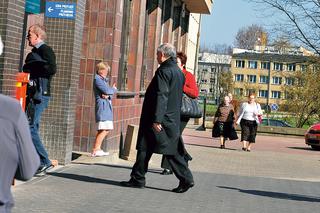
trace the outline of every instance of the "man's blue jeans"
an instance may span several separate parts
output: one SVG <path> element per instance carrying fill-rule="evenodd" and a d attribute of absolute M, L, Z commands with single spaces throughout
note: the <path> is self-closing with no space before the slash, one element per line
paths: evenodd
<path fill-rule="evenodd" d="M 50 99 L 50 96 L 42 96 L 41 99 L 41 103 L 35 104 L 34 105 L 34 116 L 32 122 L 31 124 L 30 122 L 30 128 L 32 140 L 35 147 L 39 155 L 41 163 L 41 166 L 47 166 L 51 165 L 51 162 L 48 157 L 48 154 L 43 145 L 40 138 L 39 131 L 39 126 L 41 118 L 41 116 L 44 110 L 48 107 L 48 103 Z"/>

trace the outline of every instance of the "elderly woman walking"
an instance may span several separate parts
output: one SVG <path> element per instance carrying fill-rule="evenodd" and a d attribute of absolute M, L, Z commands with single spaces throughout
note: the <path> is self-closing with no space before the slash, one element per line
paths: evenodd
<path fill-rule="evenodd" d="M 96 157 L 109 155 L 109 152 L 104 152 L 101 148 L 102 143 L 105 137 L 108 135 L 109 131 L 113 129 L 113 112 L 111 99 L 117 90 L 115 82 L 111 88 L 109 85 L 109 78 L 107 78 L 110 70 L 110 66 L 101 62 L 96 65 L 97 71 L 94 81 L 94 93 L 96 101 L 95 111 L 97 127 L 97 132 L 94 146 L 91 155 L 92 157 Z"/>
<path fill-rule="evenodd" d="M 223 149 L 225 148 L 225 142 L 228 137 L 230 140 L 234 140 L 238 139 L 238 137 L 233 124 L 235 120 L 234 106 L 230 103 L 230 99 L 229 95 L 224 97 L 224 103 L 220 104 L 216 112 L 215 117 L 213 121 L 214 125 L 212 132 L 212 137 L 220 137 L 220 148 Z"/>
<path fill-rule="evenodd" d="M 243 149 L 241 150 L 250 152 L 252 147 L 252 144 L 255 143 L 257 128 L 257 127 L 260 122 L 259 116 L 260 117 L 262 116 L 262 112 L 260 104 L 255 102 L 255 94 L 251 93 L 248 97 L 248 101 L 243 103 L 241 106 L 238 119 L 236 123 L 241 125 L 241 140 L 243 144 Z"/>

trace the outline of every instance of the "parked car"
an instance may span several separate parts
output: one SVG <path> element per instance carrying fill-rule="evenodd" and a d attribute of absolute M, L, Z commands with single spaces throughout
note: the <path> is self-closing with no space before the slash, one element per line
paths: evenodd
<path fill-rule="evenodd" d="M 268 124 L 268 119 L 262 119 L 262 121 L 261 125 L 263 126 L 270 126 L 283 127 L 292 127 L 292 126 L 284 121 L 275 119 L 269 119 L 269 125 Z"/>
<path fill-rule="evenodd" d="M 316 150 L 320 150 L 320 123 L 318 123 L 313 125 L 307 130 L 307 131 L 305 135 L 305 142 L 306 144 L 311 146 L 312 148 Z"/>

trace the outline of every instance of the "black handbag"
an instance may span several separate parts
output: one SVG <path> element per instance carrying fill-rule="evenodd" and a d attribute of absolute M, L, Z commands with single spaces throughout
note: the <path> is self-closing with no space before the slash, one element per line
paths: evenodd
<path fill-rule="evenodd" d="M 190 98 L 189 96 L 184 93 L 183 94 L 182 98 L 181 111 L 181 117 L 190 118 L 201 118 L 202 116 L 202 111 L 198 103 L 197 99 Z"/>

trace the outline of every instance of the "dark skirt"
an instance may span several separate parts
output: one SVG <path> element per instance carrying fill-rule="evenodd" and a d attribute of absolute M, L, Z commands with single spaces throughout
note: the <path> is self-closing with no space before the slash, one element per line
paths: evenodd
<path fill-rule="evenodd" d="M 255 143 L 256 134 L 257 132 L 257 128 L 258 126 L 256 121 L 254 119 L 254 121 L 242 119 L 241 120 L 240 124 L 241 128 L 241 141 L 247 141 L 251 143 Z"/>
<path fill-rule="evenodd" d="M 216 121 L 214 124 L 212 131 L 212 137 L 218 137 L 223 136 L 225 138 L 229 138 L 229 140 L 234 140 L 238 139 L 238 138 L 237 134 L 233 125 L 233 122 L 224 122 Z"/>

